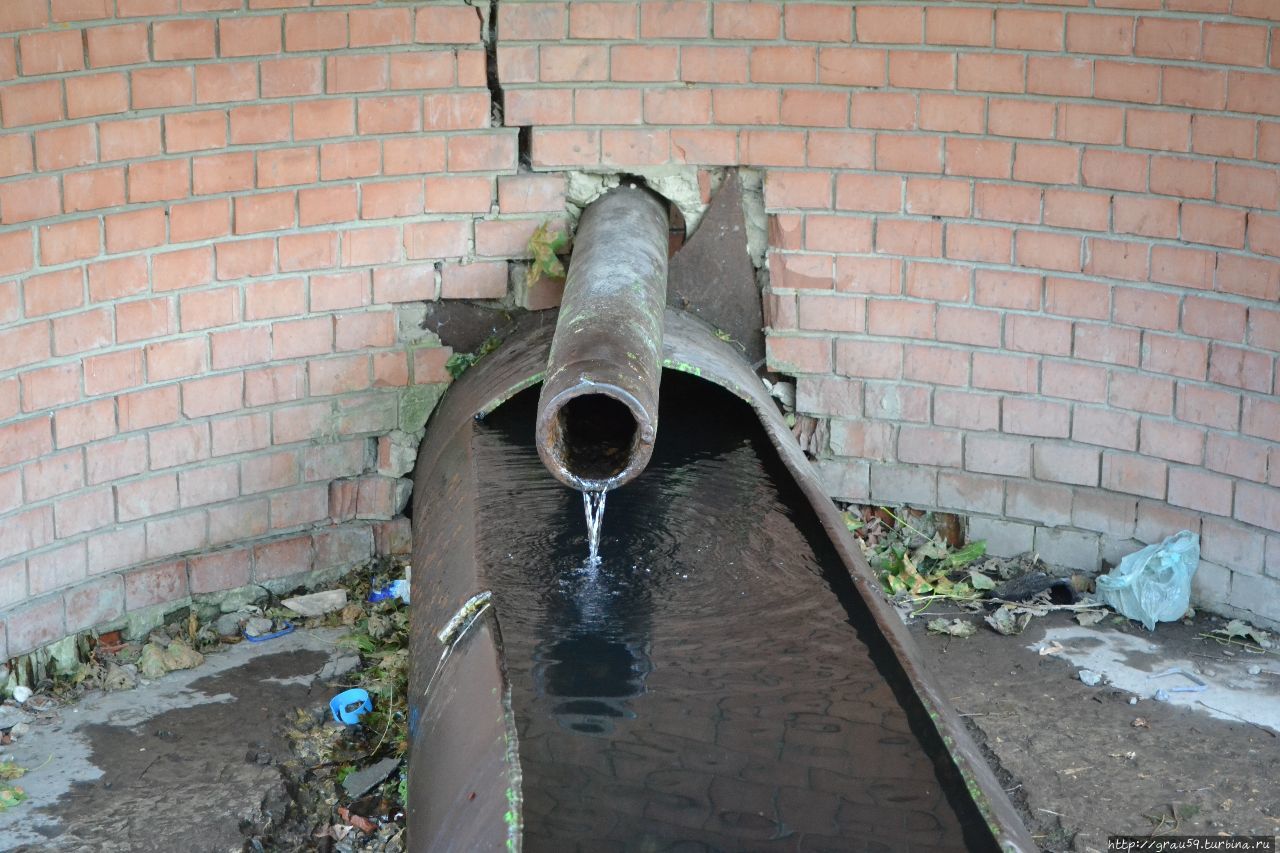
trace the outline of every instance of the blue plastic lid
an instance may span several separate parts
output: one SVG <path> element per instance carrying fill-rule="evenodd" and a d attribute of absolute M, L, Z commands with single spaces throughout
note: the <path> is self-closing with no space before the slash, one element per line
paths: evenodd
<path fill-rule="evenodd" d="M 333 697 L 330 702 L 330 709 L 335 721 L 348 725 L 354 725 L 359 723 L 362 716 L 372 710 L 372 702 L 367 691 L 360 688 L 354 688 L 343 692 Z"/>

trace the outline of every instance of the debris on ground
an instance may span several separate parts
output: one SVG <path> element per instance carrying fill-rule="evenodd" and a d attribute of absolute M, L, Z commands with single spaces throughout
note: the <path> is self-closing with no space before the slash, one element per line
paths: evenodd
<path fill-rule="evenodd" d="M 22 736 L 29 720 L 51 715 L 90 691 L 124 691 L 173 671 L 199 667 L 207 655 L 245 640 L 268 639 L 286 630 L 346 627 L 349 633 L 338 641 L 345 650 L 327 663 L 318 678 L 338 689 L 361 688 L 371 697 L 372 709 L 350 727 L 334 722 L 318 694 L 315 705 L 281 720 L 293 749 L 293 755 L 253 754 L 248 759 L 278 765 L 295 800 L 290 808 L 273 812 L 270 825 L 250 828 L 246 850 L 314 849 L 318 838 L 329 838 L 327 850 L 397 853 L 404 850 L 404 804 L 407 796 L 408 648 L 409 630 L 407 560 L 381 557 L 352 570 L 330 590 L 308 591 L 301 588 L 284 600 L 264 589 L 265 601 L 245 605 L 231 613 L 205 612 L 206 622 L 194 606 L 174 612 L 167 623 L 135 642 L 122 642 L 119 632 L 89 633 L 74 638 L 73 654 L 42 662 L 42 667 L 0 671 L 0 684 L 14 699 L 0 705 L 0 746 Z M 0 811 L 27 800 L 26 792 L 12 782 L 26 771 L 14 763 L 0 760 Z M 369 602 L 371 591 L 388 589 L 391 594 Z"/>
<path fill-rule="evenodd" d="M 1022 633 L 1030 622 L 1033 614 L 1024 608 L 1018 608 L 1013 605 L 1006 604 L 1001 606 L 985 617 L 985 621 L 998 633 L 1007 636 L 1013 636 Z"/>
<path fill-rule="evenodd" d="M 26 772 L 25 768 L 19 766 L 10 760 L 0 760 L 0 812 L 20 803 L 26 799 L 27 795 L 21 787 L 11 784 L 11 782 L 23 776 Z"/>
<path fill-rule="evenodd" d="M 342 610 L 347 604 L 347 591 L 341 588 L 286 598 L 281 601 L 282 606 L 303 617 L 311 617 L 322 616 L 328 613 Z"/>
<path fill-rule="evenodd" d="M 857 539 L 882 588 L 908 621 L 941 603 L 967 613 L 983 614 L 983 621 L 995 632 L 1009 637 L 1022 633 L 1032 620 L 1059 608 L 1078 611 L 1080 625 L 1095 624 L 1111 612 L 1089 594 L 1092 580 L 1084 575 L 1057 576 L 1034 554 L 1012 559 L 986 556 L 985 541 L 965 542 L 963 527 L 955 515 L 871 506 L 848 506 L 843 513 L 847 526 Z M 927 626 L 931 632 L 963 636 L 941 628 L 952 623 L 936 619 Z"/>
<path fill-rule="evenodd" d="M 1156 544 L 1149 545 L 1123 558 L 1117 567 L 1097 580 L 1097 592 L 1104 602 L 1120 613 L 1143 624 L 1149 631 L 1154 630 L 1157 622 L 1180 621 L 1190 606 L 1191 580 L 1199 564 L 1199 535 L 1184 530 Z"/>
<path fill-rule="evenodd" d="M 1094 671 L 1087 669 L 1081 669 L 1078 673 L 1078 679 L 1087 686 L 1096 686 L 1100 684 L 1102 680 L 1102 675 Z"/>

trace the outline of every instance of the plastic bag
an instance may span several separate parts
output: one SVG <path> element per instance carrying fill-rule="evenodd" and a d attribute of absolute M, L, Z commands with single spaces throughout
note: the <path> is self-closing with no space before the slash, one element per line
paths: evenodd
<path fill-rule="evenodd" d="M 1158 621 L 1176 621 L 1182 618 L 1189 606 L 1191 580 L 1198 566 L 1200 549 L 1198 535 L 1185 530 L 1167 538 L 1159 544 L 1153 544 L 1123 558 L 1120 564 L 1108 574 L 1097 578 L 1097 590 L 1104 602 L 1128 618 L 1140 621 L 1150 631 Z"/>

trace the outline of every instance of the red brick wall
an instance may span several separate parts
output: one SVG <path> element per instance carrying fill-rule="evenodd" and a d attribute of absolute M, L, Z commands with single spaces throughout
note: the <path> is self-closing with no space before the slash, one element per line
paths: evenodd
<path fill-rule="evenodd" d="M 374 549 L 371 525 L 394 514 L 401 466 L 389 461 L 444 375 L 446 351 L 414 332 L 415 305 L 436 298 L 507 296 L 509 265 L 535 226 L 563 209 L 558 169 L 746 165 L 765 170 L 772 283 L 766 298 L 771 366 L 798 376 L 800 410 L 829 421 L 828 481 L 835 496 L 963 510 L 998 552 L 1036 548 L 1049 559 L 1086 567 L 1184 527 L 1203 532 L 1202 600 L 1226 609 L 1280 621 L 1280 374 L 1280 43 L 1276 0 L 1081 0 L 965 3 L 517 2 L 482 4 L 284 0 L 8 0 L 0 6 L 0 622 L 0 654 L 13 653 L 148 605 L 331 564 Z M 490 8 L 497 8 L 497 68 L 488 68 L 484 39 Z M 492 123 L 486 74 L 497 73 L 505 127 Z M 532 171 L 518 169 L 517 127 L 527 130 Z"/>

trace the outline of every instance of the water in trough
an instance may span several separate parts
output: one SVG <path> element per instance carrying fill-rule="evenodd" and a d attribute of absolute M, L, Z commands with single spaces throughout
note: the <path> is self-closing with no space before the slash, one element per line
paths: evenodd
<path fill-rule="evenodd" d="M 477 424 L 474 445 L 479 481 L 480 565 L 494 594 L 520 739 L 526 851 L 958 851 L 990 848 L 990 837 L 847 573 L 749 407 L 718 387 L 669 371 L 663 378 L 659 437 L 651 465 L 637 480 L 609 494 L 609 518 L 601 533 L 598 560 L 590 561 L 580 496 L 549 477 L 532 446 L 537 389 L 519 395 Z"/>

